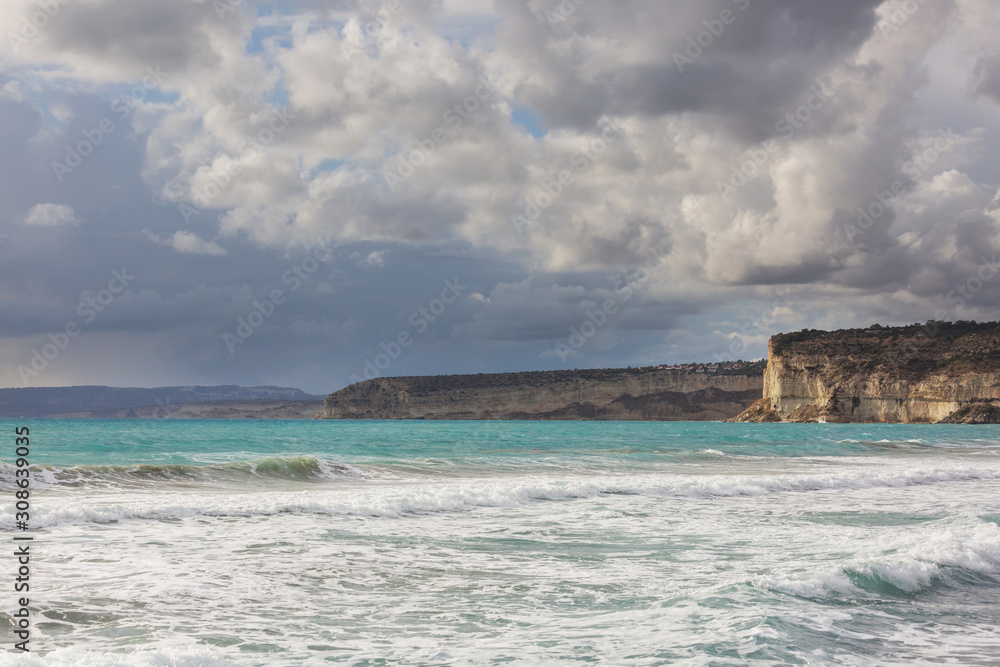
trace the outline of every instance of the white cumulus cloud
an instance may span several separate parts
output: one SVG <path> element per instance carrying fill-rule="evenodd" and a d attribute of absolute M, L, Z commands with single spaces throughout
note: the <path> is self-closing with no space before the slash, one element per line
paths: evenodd
<path fill-rule="evenodd" d="M 203 239 L 191 232 L 182 230 L 176 232 L 171 238 L 162 238 L 152 233 L 148 229 L 143 232 L 148 239 L 161 245 L 169 246 L 180 253 L 214 256 L 220 256 L 228 254 L 226 250 L 214 242 Z"/>
<path fill-rule="evenodd" d="M 24 225 L 42 227 L 75 226 L 79 224 L 73 208 L 69 206 L 49 203 L 34 205 L 25 215 L 23 219 Z"/>

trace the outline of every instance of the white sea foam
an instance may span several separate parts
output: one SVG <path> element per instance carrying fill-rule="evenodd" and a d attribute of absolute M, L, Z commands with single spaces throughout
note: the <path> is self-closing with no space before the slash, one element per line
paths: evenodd
<path fill-rule="evenodd" d="M 534 439 L 519 449 L 483 452 L 443 446 L 412 447 L 410 435 L 439 427 L 449 443 L 464 426 L 328 423 L 316 441 L 339 429 L 384 430 L 399 441 L 399 457 L 367 450 L 274 441 L 271 459 L 236 437 L 219 450 L 185 458 L 177 445 L 149 455 L 150 465 L 73 469 L 51 468 L 53 485 L 32 495 L 31 520 L 39 545 L 32 656 L 1 655 L 0 666 L 119 667 L 321 664 L 556 664 L 791 664 L 989 664 L 1000 651 L 995 600 L 1000 587 L 1000 529 L 997 525 L 1000 456 L 921 445 L 850 447 L 851 456 L 812 440 L 813 427 L 781 429 L 788 446 L 769 456 L 766 434 L 731 449 L 733 425 L 720 426 L 720 435 L 654 454 L 660 440 L 633 447 L 620 430 L 688 431 L 684 425 L 514 425 Z M 935 430 L 879 430 L 873 435 L 831 426 L 836 437 L 913 439 Z M 0 503 L 0 525 L 10 524 L 10 504 Z M 540 450 L 556 439 L 569 453 Z M 564 442 L 562 428 L 587 443 Z M 199 464 L 171 468 L 174 459 Z M 299 446 L 314 456 L 296 457 Z"/>
<path fill-rule="evenodd" d="M 531 476 L 451 481 L 418 480 L 397 484 L 356 482 L 347 489 L 329 487 L 305 492 L 165 493 L 159 495 L 137 494 L 131 502 L 121 502 L 122 496 L 89 496 L 86 503 L 78 497 L 53 497 L 35 507 L 31 518 L 35 527 L 49 527 L 69 523 L 106 523 L 131 519 L 180 519 L 195 516 L 248 516 L 287 513 L 325 514 L 339 516 L 388 517 L 443 512 L 464 512 L 479 508 L 523 506 L 535 502 L 591 498 L 605 494 L 698 498 L 747 496 L 926 485 L 977 480 L 1000 479 L 1000 470 L 965 467 L 937 467 L 922 469 L 868 469 L 830 474 L 749 476 L 733 475 L 621 475 L 566 477 Z M 12 526 L 14 507 L 0 507 L 0 521 Z"/>
<path fill-rule="evenodd" d="M 840 563 L 835 567 L 807 573 L 790 573 L 760 577 L 755 581 L 757 585 L 804 597 L 825 597 L 834 595 L 870 597 L 878 593 L 873 590 L 883 583 L 906 593 L 915 593 L 926 589 L 947 578 L 950 568 L 985 575 L 1000 575 L 1000 525 L 976 519 L 966 519 L 955 525 L 923 527 L 886 539 L 878 539 L 861 546 L 861 553 Z"/>
<path fill-rule="evenodd" d="M 155 650 L 140 650 L 117 653 L 108 653 L 91 651 L 74 648 L 62 648 L 43 655 L 0 653 L 0 667 L 233 667 L 236 663 L 206 650 L 181 650 L 166 648 Z"/>

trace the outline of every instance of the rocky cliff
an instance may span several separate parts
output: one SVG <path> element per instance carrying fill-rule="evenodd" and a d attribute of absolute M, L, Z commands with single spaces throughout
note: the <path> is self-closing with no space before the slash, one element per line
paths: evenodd
<path fill-rule="evenodd" d="M 922 325 L 888 328 L 875 325 L 870 328 L 829 332 L 812 330 L 774 336 L 769 343 L 767 365 L 763 380 L 763 397 L 737 417 L 735 421 L 846 422 L 910 422 L 999 423 L 1000 415 L 1000 323 L 932 322 Z"/>
<path fill-rule="evenodd" d="M 735 373 L 696 373 L 653 368 L 512 373 L 427 377 L 380 378 L 355 384 L 328 396 L 325 401 L 325 417 L 329 419 L 532 419 L 657 420 L 721 420 L 733 417 L 761 395 L 763 364 Z"/>

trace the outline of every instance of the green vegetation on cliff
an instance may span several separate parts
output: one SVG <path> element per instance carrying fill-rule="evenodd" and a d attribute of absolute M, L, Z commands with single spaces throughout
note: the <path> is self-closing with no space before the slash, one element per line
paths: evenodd
<path fill-rule="evenodd" d="M 994 346 L 1000 343 L 1000 323 L 995 322 L 981 323 L 970 321 L 947 322 L 931 320 L 925 323 L 894 327 L 884 327 L 878 324 L 865 328 L 828 331 L 810 329 L 775 335 L 770 340 L 770 354 L 781 356 L 787 352 L 806 354 L 817 352 L 844 355 L 856 353 L 875 354 L 888 349 L 900 348 L 925 351 L 931 354 L 949 355 L 955 358 L 986 358 L 984 352 L 975 347 L 980 344 Z"/>

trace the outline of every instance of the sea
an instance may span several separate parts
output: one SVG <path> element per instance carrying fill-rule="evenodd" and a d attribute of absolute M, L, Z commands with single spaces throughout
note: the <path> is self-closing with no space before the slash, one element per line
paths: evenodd
<path fill-rule="evenodd" d="M 894 665 L 925 664 L 996 665 L 1000 660 L 1000 426 L 576 422 L 188 421 L 178 420 L 0 420 L 0 514 L 7 544 L 0 550 L 0 665 L 53 666 L 398 665 Z M 15 651 L 14 536 L 30 536 L 30 653 Z M 15 525 L 15 427 L 30 427 L 30 517 L 25 531 Z"/>

